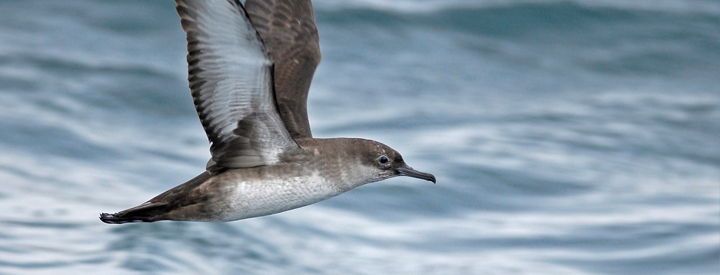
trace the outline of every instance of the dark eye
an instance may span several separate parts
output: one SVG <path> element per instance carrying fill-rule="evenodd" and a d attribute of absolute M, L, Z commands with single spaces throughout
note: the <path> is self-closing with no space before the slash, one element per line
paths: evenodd
<path fill-rule="evenodd" d="M 378 159 L 379 163 L 383 164 L 387 164 L 390 161 L 388 157 L 383 155 L 384 156 L 382 156 Z"/>

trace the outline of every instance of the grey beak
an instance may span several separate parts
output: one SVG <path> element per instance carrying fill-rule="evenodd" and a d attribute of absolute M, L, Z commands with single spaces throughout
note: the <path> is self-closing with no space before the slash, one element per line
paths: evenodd
<path fill-rule="evenodd" d="M 436 181 L 435 176 L 429 173 L 426 173 L 415 170 L 407 165 L 404 165 L 395 169 L 397 171 L 399 175 L 405 176 L 412 177 L 429 181 L 436 183 Z"/>

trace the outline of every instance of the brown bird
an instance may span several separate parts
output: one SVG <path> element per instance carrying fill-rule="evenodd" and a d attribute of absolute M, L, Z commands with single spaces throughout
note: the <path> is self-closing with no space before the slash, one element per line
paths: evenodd
<path fill-rule="evenodd" d="M 339 138 L 321 139 L 312 137 L 307 115 L 306 104 L 309 88 L 316 68 L 321 58 L 313 8 L 310 0 L 247 0 L 245 6 L 237 0 L 175 0 L 182 27 L 187 34 L 188 52 L 189 85 L 196 109 L 211 144 L 211 158 L 204 172 L 185 183 L 171 189 L 138 206 L 113 214 L 101 213 L 100 219 L 107 223 L 150 222 L 164 220 L 187 221 L 230 221 L 273 214 L 304 206 L 335 196 L 359 186 L 397 176 L 409 176 L 435 182 L 434 175 L 417 171 L 408 166 L 398 152 L 380 142 L 355 138 Z"/>

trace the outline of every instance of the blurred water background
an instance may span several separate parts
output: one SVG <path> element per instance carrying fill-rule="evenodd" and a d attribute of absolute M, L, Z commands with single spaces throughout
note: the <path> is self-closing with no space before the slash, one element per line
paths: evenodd
<path fill-rule="evenodd" d="M 100 211 L 117 211 L 137 204 L 200 173 L 209 155 L 207 142 L 193 108 L 186 81 L 185 42 L 172 1 L 0 0 L 0 274 L 125 274 L 129 273 L 286 274 L 714 274 L 720 270 L 720 1 L 703 0 L 449 0 L 315 0 L 324 58 L 311 89 L 309 112 L 316 137 L 366 137 L 397 147 L 413 167 L 436 174 L 438 185 L 404 177 L 369 185 L 321 203 L 282 214 L 229 223 L 192 223 L 168 222 L 115 226 L 103 224 L 96 218 Z"/>

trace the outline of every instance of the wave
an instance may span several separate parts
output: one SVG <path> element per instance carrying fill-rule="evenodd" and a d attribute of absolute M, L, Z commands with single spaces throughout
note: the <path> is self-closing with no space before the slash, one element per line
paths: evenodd
<path fill-rule="evenodd" d="M 357 0 L 342 5 L 336 3 L 337 10 L 322 10 L 317 14 L 322 31 L 329 30 L 330 35 L 335 35 L 338 31 L 380 36 L 384 34 L 397 39 L 396 43 L 408 43 L 409 47 L 422 44 L 408 42 L 414 38 L 427 43 L 428 39 L 452 41 L 487 59 L 488 55 L 500 58 L 505 62 L 516 63 L 519 59 L 541 64 L 563 64 L 564 68 L 583 69 L 604 74 L 619 74 L 636 73 L 644 75 L 679 75 L 709 78 L 716 70 L 720 54 L 720 35 L 717 31 L 720 21 L 717 16 L 710 15 L 713 9 L 709 8 L 701 13 L 681 13 L 682 7 L 689 11 L 697 9 L 674 2 L 663 1 L 654 9 L 629 9 L 624 7 L 641 7 L 637 5 L 610 5 L 611 1 L 603 1 L 590 5 L 572 1 L 513 1 L 508 4 L 489 5 L 494 1 L 481 1 L 477 3 L 455 0 L 449 2 L 429 1 L 403 1 L 393 4 L 373 4 L 379 1 Z M 434 12 L 411 13 L 412 9 L 404 7 L 427 8 L 420 3 L 435 3 L 427 6 L 437 5 Z M 679 9 L 670 13 L 672 5 L 667 3 L 675 3 Z M 558 56 L 549 62 L 546 56 Z"/>
<path fill-rule="evenodd" d="M 374 0 L 355 0 L 343 4 L 321 5 L 326 9 L 319 9 L 318 20 L 323 24 L 347 26 L 366 25 L 380 26 L 384 29 L 402 28 L 410 26 L 417 26 L 428 29 L 442 28 L 454 31 L 469 31 L 490 34 L 508 34 L 549 30 L 572 31 L 581 34 L 591 30 L 625 33 L 639 30 L 643 33 L 670 31 L 686 33 L 695 33 L 706 36 L 718 36 L 716 31 L 720 21 L 717 16 L 720 12 L 720 5 L 709 5 L 704 10 L 702 6 L 660 5 L 645 8 L 641 5 L 605 5 L 601 3 L 615 3 L 608 0 L 590 4 L 573 1 L 532 1 L 520 0 L 502 4 L 491 5 L 492 1 L 484 1 L 468 3 L 464 0 L 456 0 L 441 2 L 433 0 L 418 1 L 381 2 Z M 683 34 L 670 34 L 678 36 Z"/>
<path fill-rule="evenodd" d="M 328 0 L 316 0 L 316 6 L 318 10 L 327 11 L 342 9 L 371 9 L 395 12 L 410 13 L 425 13 L 451 9 L 467 9 L 509 7 L 531 4 L 572 4 L 585 7 L 596 8 L 608 8 L 626 10 L 633 10 L 678 13 L 711 14 L 715 15 L 720 14 L 720 3 L 708 0 L 652 0 L 640 1 L 606 0 L 585 1 L 579 0 L 464 0 L 397 0 L 393 1 L 377 0 L 348 0 L 344 1 Z"/>

